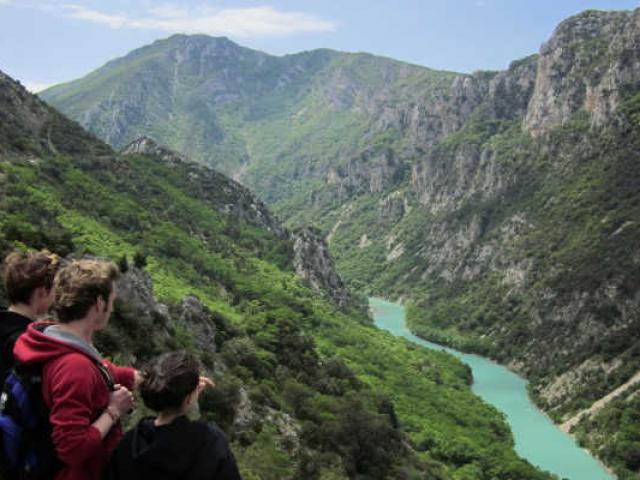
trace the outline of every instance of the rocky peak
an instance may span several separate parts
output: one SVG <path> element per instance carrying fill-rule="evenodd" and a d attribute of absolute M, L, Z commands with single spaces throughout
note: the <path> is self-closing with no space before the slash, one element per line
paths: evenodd
<path fill-rule="evenodd" d="M 178 49 L 191 49 L 206 50 L 210 52 L 215 52 L 220 55 L 233 54 L 245 49 L 225 36 L 215 37 L 203 34 L 185 35 L 187 34 L 176 34 L 164 40 L 160 40 L 160 42 L 166 42 Z"/>
<path fill-rule="evenodd" d="M 173 57 L 174 61 L 191 74 L 196 74 L 201 77 L 221 73 L 217 70 L 222 66 L 233 69 L 236 64 L 248 61 L 255 63 L 260 63 L 270 55 L 243 47 L 224 37 L 213 37 L 201 34 L 199 35 L 175 35 L 165 40 L 171 47 L 168 51 L 169 55 Z"/>
<path fill-rule="evenodd" d="M 625 90 L 637 90 L 640 86 L 640 8 L 632 12 L 608 12 L 588 11 L 570 18 L 559 25 L 549 41 L 542 46 L 538 63 L 535 87 L 522 125 L 534 135 L 538 135 L 569 120 L 578 110 L 585 110 L 591 113 L 592 126 L 599 126 L 610 120 Z"/>
<path fill-rule="evenodd" d="M 171 164 L 188 161 L 184 156 L 168 148 L 157 144 L 154 140 L 147 136 L 143 136 L 131 142 L 121 150 L 121 154 L 126 155 L 133 155 L 137 154 L 155 156 L 161 158 L 166 164 Z"/>
<path fill-rule="evenodd" d="M 326 293 L 343 311 L 348 305 L 348 296 L 346 288 L 342 280 L 335 270 L 334 264 L 328 248 L 320 233 L 313 228 L 305 227 L 293 234 L 293 250 L 294 256 L 293 263 L 297 274 L 301 277 L 316 291 Z"/>

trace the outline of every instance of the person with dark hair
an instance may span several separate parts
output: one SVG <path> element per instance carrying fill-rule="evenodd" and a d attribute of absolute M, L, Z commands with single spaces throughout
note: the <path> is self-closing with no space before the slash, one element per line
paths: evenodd
<path fill-rule="evenodd" d="M 13 349 L 16 340 L 36 318 L 48 312 L 53 300 L 52 286 L 54 277 L 60 263 L 60 258 L 46 250 L 41 251 L 14 251 L 5 257 L 3 272 L 3 281 L 9 304 L 8 309 L 0 309 L 0 384 L 4 380 L 14 364 Z"/>
<path fill-rule="evenodd" d="M 133 407 L 132 391 L 140 376 L 134 369 L 117 367 L 102 358 L 93 345 L 93 334 L 107 326 L 116 296 L 115 283 L 120 274 L 114 263 L 94 260 L 79 260 L 71 263 L 58 271 L 54 281 L 54 307 L 59 323 L 32 323 L 16 342 L 14 350 L 17 368 L 41 367 L 42 395 L 47 408 L 52 429 L 52 440 L 57 456 L 64 466 L 55 476 L 55 480 L 97 480 L 122 435 L 120 418 Z"/>
<path fill-rule="evenodd" d="M 217 426 L 201 421 L 192 421 L 185 416 L 197 402 L 200 393 L 207 385 L 214 386 L 210 379 L 200 376 L 200 366 L 196 357 L 188 353 L 181 351 L 167 353 L 152 360 L 142 371 L 143 379 L 140 386 L 140 393 L 146 406 L 159 413 L 157 417 L 147 417 L 142 419 L 133 430 L 127 432 L 115 452 L 105 475 L 106 480 L 132 480 L 146 478 L 157 480 L 242 480 L 224 433 Z"/>

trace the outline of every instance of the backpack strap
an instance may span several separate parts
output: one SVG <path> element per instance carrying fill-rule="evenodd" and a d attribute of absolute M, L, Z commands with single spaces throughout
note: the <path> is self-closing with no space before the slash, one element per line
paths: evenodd
<path fill-rule="evenodd" d="M 18 327 L 12 331 L 4 337 L 2 345 L 2 350 L 1 352 L 2 356 L 3 360 L 5 356 L 12 355 L 13 346 L 14 346 L 19 336 L 26 330 L 22 327 Z"/>
<path fill-rule="evenodd" d="M 24 332 L 24 328 L 22 327 L 18 327 L 7 335 L 4 340 L 2 347 L 2 351 L 4 352 L 8 351 L 9 344 L 10 345 L 14 345 L 20 335 Z"/>
<path fill-rule="evenodd" d="M 5 380 L 15 365 L 15 361 L 13 359 L 13 348 L 18 338 L 23 332 L 25 328 L 19 327 L 6 334 L 2 340 L 0 355 L 0 384 L 3 384 Z"/>
<path fill-rule="evenodd" d="M 101 362 L 94 358 L 92 358 L 103 378 L 107 384 L 109 391 L 115 391 L 115 382 L 110 370 Z"/>
<path fill-rule="evenodd" d="M 77 352 L 83 354 L 90 359 L 95 364 L 106 383 L 109 391 L 114 391 L 115 387 L 115 381 L 111 372 L 102 362 L 102 360 L 92 355 L 87 352 L 80 349 L 76 349 Z M 51 324 L 42 323 L 42 324 L 36 326 L 37 330 L 43 333 Z"/>

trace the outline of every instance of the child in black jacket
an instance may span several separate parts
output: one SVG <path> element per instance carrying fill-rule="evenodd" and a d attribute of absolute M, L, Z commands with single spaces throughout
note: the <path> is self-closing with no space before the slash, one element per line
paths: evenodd
<path fill-rule="evenodd" d="M 203 421 L 190 421 L 185 414 L 197 401 L 199 393 L 207 385 L 213 385 L 209 379 L 200 376 L 198 361 L 194 356 L 185 352 L 172 352 L 153 359 L 143 371 L 144 379 L 140 387 L 140 392 L 146 406 L 158 412 L 158 416 L 143 418 L 135 428 L 127 433 L 114 453 L 106 473 L 106 480 L 152 479 L 156 480 L 173 479 L 196 480 L 242 480 L 224 433 L 218 428 Z"/>

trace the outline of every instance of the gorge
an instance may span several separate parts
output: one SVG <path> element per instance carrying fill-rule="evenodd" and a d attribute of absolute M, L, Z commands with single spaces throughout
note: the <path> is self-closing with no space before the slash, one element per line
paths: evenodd
<path fill-rule="evenodd" d="M 200 401 L 200 416 L 221 426 L 229 437 L 244 478 L 256 480 L 436 479 L 443 480 L 472 476 L 482 480 L 547 480 L 551 478 L 516 455 L 510 431 L 499 413 L 472 395 L 468 371 L 452 357 L 436 352 L 418 351 L 374 328 L 357 296 L 347 293 L 315 228 L 292 232 L 283 226 L 254 194 L 231 179 L 143 137 L 120 154 L 27 91 L 19 83 L 0 72 L 0 257 L 15 249 L 46 248 L 69 259 L 96 256 L 116 262 L 123 274 L 109 327 L 96 338 L 97 349 L 118 362 L 138 366 L 164 351 L 186 349 L 198 355 L 204 372 L 217 383 Z M 139 403 L 126 421 L 129 427 L 146 412 Z M 6 302 L 6 293 L 0 284 L 0 304 Z"/>
<path fill-rule="evenodd" d="M 640 249 L 640 194 L 640 10 L 625 12 L 588 11 L 562 22 L 537 54 L 514 61 L 506 71 L 465 74 L 438 71 L 366 54 L 347 54 L 324 49 L 277 57 L 242 47 L 225 38 L 177 35 L 142 48 L 109 63 L 81 79 L 48 89 L 41 97 L 118 149 L 145 134 L 194 160 L 213 167 L 248 186 L 293 229 L 310 225 L 326 239 L 340 273 L 349 287 L 363 294 L 382 293 L 407 304 L 408 325 L 420 336 L 493 357 L 528 377 L 535 402 L 560 424 L 582 415 L 573 430 L 581 442 L 624 478 L 632 478 L 640 466 L 640 444 L 636 419 L 638 384 L 629 381 L 640 371 Z M 589 409 L 616 390 L 619 394 L 599 411 Z"/>

